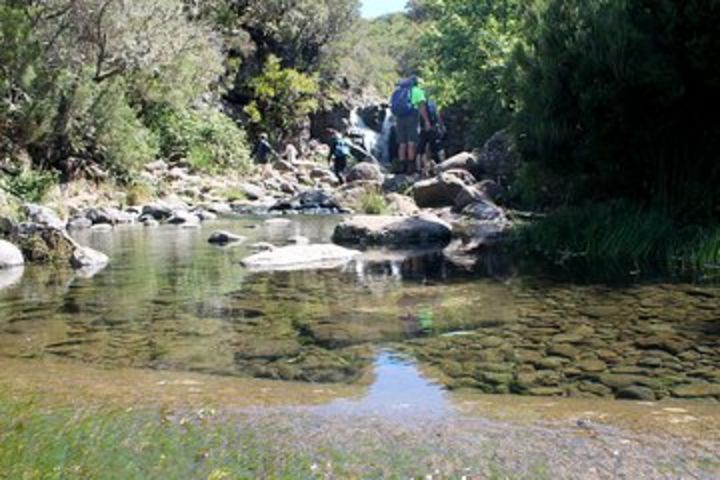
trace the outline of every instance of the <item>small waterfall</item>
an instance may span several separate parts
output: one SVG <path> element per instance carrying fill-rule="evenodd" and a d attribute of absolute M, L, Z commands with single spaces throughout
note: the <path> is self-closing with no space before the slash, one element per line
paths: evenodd
<path fill-rule="evenodd" d="M 367 125 L 359 114 L 357 108 L 352 110 L 350 118 L 350 136 L 360 140 L 363 148 L 371 154 L 382 163 L 388 164 L 390 160 L 389 142 L 391 129 L 393 125 L 394 120 L 389 108 L 386 109 L 381 132 L 378 132 L 367 126 Z"/>

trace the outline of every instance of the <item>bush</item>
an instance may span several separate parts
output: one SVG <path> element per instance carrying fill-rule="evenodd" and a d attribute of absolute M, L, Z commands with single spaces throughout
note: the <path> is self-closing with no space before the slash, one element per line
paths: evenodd
<path fill-rule="evenodd" d="M 99 93 L 90 111 L 90 117 L 96 133 L 94 141 L 96 150 L 104 157 L 106 164 L 113 173 L 122 179 L 128 179 L 130 172 L 136 171 L 155 159 L 159 152 L 159 142 L 157 136 L 138 119 L 137 113 L 129 104 L 126 96 L 124 80 L 118 78 L 107 89 Z"/>
<path fill-rule="evenodd" d="M 515 130 L 526 158 L 537 160 L 571 181 L 581 177 L 589 180 L 584 187 L 584 199 L 622 198 L 671 210 L 676 218 L 706 221 L 717 214 L 720 192 L 716 187 L 720 179 L 720 170 L 717 166 L 717 152 L 720 147 L 720 124 L 715 106 L 720 102 L 720 66 L 709 59 L 720 56 L 716 30 L 720 17 L 717 1 L 695 0 L 684 2 L 662 2 L 652 9 L 642 0 L 549 0 L 533 15 L 528 17 L 525 46 L 517 55 L 519 113 L 515 120 Z"/>
<path fill-rule="evenodd" d="M 59 174 L 54 171 L 25 171 L 16 176 L 6 176 L 0 179 L 0 188 L 1 188 L 25 201 L 34 203 L 41 202 L 50 189 L 58 183 L 59 179 Z"/>
<path fill-rule="evenodd" d="M 241 171 L 247 171 L 251 165 L 249 152 L 245 132 L 236 125 L 233 120 L 221 112 L 209 109 L 197 110 L 183 108 L 179 109 L 164 105 L 155 105 L 147 115 L 147 122 L 158 135 L 160 147 L 160 154 L 169 159 L 185 158 L 197 171 L 216 172 L 231 168 Z"/>
<path fill-rule="evenodd" d="M 252 93 L 253 99 L 245 108 L 245 112 L 249 117 L 257 132 L 264 131 L 277 138 L 298 132 L 302 127 L 308 116 L 319 108 L 317 97 L 319 86 L 315 78 L 290 68 L 283 68 L 278 58 L 271 55 L 267 60 L 262 74 L 250 80 L 249 86 Z"/>

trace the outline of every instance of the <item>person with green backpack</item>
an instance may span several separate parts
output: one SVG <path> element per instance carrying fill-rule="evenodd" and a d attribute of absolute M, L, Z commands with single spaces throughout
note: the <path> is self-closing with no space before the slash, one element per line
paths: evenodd
<path fill-rule="evenodd" d="M 415 169 L 415 164 L 419 139 L 419 126 L 421 119 L 423 130 L 430 130 L 432 127 L 427 109 L 427 98 L 425 92 L 421 87 L 417 76 L 412 76 L 399 82 L 391 97 L 390 102 L 391 111 L 396 119 L 397 140 L 399 145 L 398 152 L 399 161 L 401 166 L 401 172 L 412 173 Z"/>
<path fill-rule="evenodd" d="M 343 175 L 343 171 L 346 169 L 348 160 L 351 154 L 351 149 L 350 140 L 346 138 L 338 131 L 332 131 L 332 137 L 330 143 L 330 150 L 328 158 L 328 163 L 332 162 L 333 166 L 333 170 L 340 184 L 344 184 L 345 182 Z"/>

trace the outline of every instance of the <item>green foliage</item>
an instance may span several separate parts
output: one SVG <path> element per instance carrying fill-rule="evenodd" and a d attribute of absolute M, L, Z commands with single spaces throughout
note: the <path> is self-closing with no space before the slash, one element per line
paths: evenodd
<path fill-rule="evenodd" d="M 421 3 L 423 16 L 427 16 L 431 21 L 430 27 L 425 30 L 422 40 L 424 59 L 424 77 L 432 87 L 440 104 L 446 107 L 458 105 L 470 113 L 467 123 L 455 131 L 464 136 L 469 147 L 479 145 L 493 133 L 509 124 L 514 107 L 514 98 L 511 79 L 513 74 L 512 57 L 513 51 L 522 41 L 522 13 L 527 7 L 527 2 L 516 0 L 428 0 Z"/>
<path fill-rule="evenodd" d="M 380 215 L 386 213 L 388 208 L 387 203 L 381 192 L 376 189 L 367 189 L 360 198 L 360 209 L 363 213 L 371 215 Z"/>
<path fill-rule="evenodd" d="M 209 172 L 221 171 L 228 168 L 244 171 L 250 167 L 250 158 L 245 132 L 236 125 L 233 120 L 221 112 L 206 108 L 201 110 L 186 108 L 177 109 L 166 105 L 157 105 L 150 109 L 146 115 L 148 124 L 158 135 L 161 153 L 165 158 L 174 159 L 184 158 L 188 160 L 192 166 L 198 170 Z"/>
<path fill-rule="evenodd" d="M 25 201 L 36 203 L 42 201 L 46 194 L 53 186 L 57 185 L 59 178 L 57 172 L 53 171 L 24 171 L 15 176 L 4 176 L 0 177 L 0 188 Z"/>
<path fill-rule="evenodd" d="M 96 132 L 94 140 L 98 151 L 105 159 L 106 165 L 117 175 L 124 179 L 131 172 L 139 169 L 144 165 L 155 159 L 159 151 L 158 139 L 151 130 L 144 126 L 138 118 L 137 113 L 129 104 L 125 94 L 124 82 L 117 80 L 112 82 L 108 89 L 101 92 L 94 103 L 90 111 L 92 122 Z"/>
<path fill-rule="evenodd" d="M 624 265 L 627 270 L 638 269 L 662 269 L 676 273 L 699 272 L 720 265 L 720 227 L 681 226 L 668 213 L 657 210 L 648 210 L 626 202 L 615 202 L 607 204 L 598 204 L 581 207 L 566 207 L 537 222 L 526 225 L 516 232 L 517 245 L 525 250 L 564 265 L 597 267 L 604 265 Z"/>
<path fill-rule="evenodd" d="M 279 58 L 271 55 L 266 61 L 262 74 L 252 79 L 249 85 L 253 95 L 253 100 L 244 108 L 256 130 L 269 132 L 276 138 L 298 131 L 309 114 L 317 110 L 318 106 L 317 95 L 319 87 L 315 78 L 291 68 L 282 68 Z"/>
<path fill-rule="evenodd" d="M 720 20 L 718 2 L 698 0 L 683 2 L 664 1 L 650 7 L 644 1 L 578 0 L 549 0 L 540 3 L 527 20 L 527 45 L 518 53 L 518 83 L 519 113 L 515 122 L 515 130 L 527 159 L 542 163 L 571 181 L 577 178 L 586 179 L 584 198 L 626 198 L 671 209 L 676 216 L 704 220 L 716 215 L 720 193 L 716 187 L 720 178 L 717 152 L 720 145 L 720 122 L 715 108 L 720 102 L 720 67 L 712 59 L 720 55 L 715 26 Z"/>
<path fill-rule="evenodd" d="M 184 13 L 182 0 L 108 2 L 101 0 L 53 0 L 46 2 L 35 2 L 33 7 L 14 2 L 0 8 L 0 150 L 10 151 L 19 147 L 30 152 L 36 165 L 54 167 L 69 176 L 68 158 L 102 164 L 124 179 L 128 179 L 131 172 L 156 156 L 158 149 L 156 137 L 141 121 L 141 112 L 148 103 L 162 103 L 184 108 L 207 90 L 222 72 L 222 57 L 214 35 L 202 24 L 190 22 Z"/>
<path fill-rule="evenodd" d="M 340 74 L 353 86 L 369 89 L 382 96 L 389 96 L 398 78 L 418 71 L 423 61 L 422 52 L 417 46 L 424 27 L 421 23 L 411 21 L 405 14 L 394 14 L 371 20 L 361 19 L 338 40 L 327 47 L 327 54 L 320 69 L 322 78 L 331 78 Z"/>

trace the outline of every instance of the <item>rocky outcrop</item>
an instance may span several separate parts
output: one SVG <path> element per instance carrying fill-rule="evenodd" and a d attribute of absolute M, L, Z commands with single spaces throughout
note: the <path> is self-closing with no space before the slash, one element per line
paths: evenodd
<path fill-rule="evenodd" d="M 348 263 L 361 252 L 330 244 L 317 244 L 315 245 L 293 245 L 277 248 L 250 256 L 241 261 L 246 268 L 256 271 L 279 270 L 293 270 L 335 268 Z"/>
<path fill-rule="evenodd" d="M 398 248 L 405 248 L 419 246 L 438 245 L 443 246 L 448 244 L 452 236 L 452 232 L 449 225 L 433 215 L 427 214 L 422 214 L 411 217 L 383 216 L 355 216 L 343 222 L 337 226 L 333 234 L 333 241 L 340 244 L 355 245 L 381 245 Z"/>
<path fill-rule="evenodd" d="M 4 240 L 0 240 L 0 269 L 4 269 L 16 267 L 24 265 L 24 258 L 20 249 L 11 243 Z"/>
<path fill-rule="evenodd" d="M 24 204 L 23 209 L 28 221 L 39 226 L 59 230 L 65 230 L 66 222 L 59 217 L 56 212 L 49 208 L 44 206 L 33 204 Z"/>
<path fill-rule="evenodd" d="M 63 228 L 57 228 L 42 224 L 26 222 L 19 224 L 9 239 L 18 246 L 27 262 L 34 263 L 68 263 L 77 245 L 69 236 Z"/>
<path fill-rule="evenodd" d="M 305 213 L 341 213 L 345 211 L 331 192 L 324 190 L 309 190 L 299 194 L 288 200 L 281 200 L 271 207 L 270 211 L 293 211 Z"/>
<path fill-rule="evenodd" d="M 122 211 L 119 209 L 111 207 L 104 207 L 102 208 L 92 208 L 87 210 L 84 215 L 93 225 L 102 224 L 108 224 L 112 225 L 123 224 L 130 224 L 136 221 L 138 215 Z"/>

